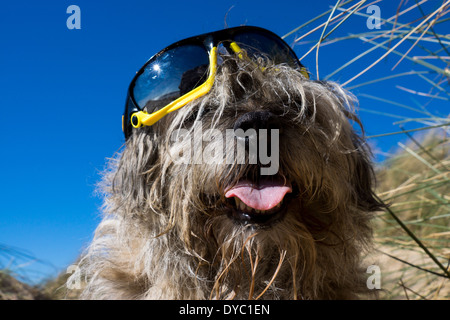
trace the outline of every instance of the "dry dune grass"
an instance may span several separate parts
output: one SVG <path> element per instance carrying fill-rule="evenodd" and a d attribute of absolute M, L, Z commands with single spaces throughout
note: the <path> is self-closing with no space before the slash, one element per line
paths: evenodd
<path fill-rule="evenodd" d="M 383 273 L 383 298 L 390 299 L 450 299 L 450 278 L 449 273 L 450 251 L 450 224 L 449 203 L 450 197 L 449 170 L 450 164 L 449 153 L 450 147 L 448 137 L 444 135 L 430 134 L 422 138 L 414 139 L 394 157 L 389 160 L 387 168 L 379 172 L 380 190 L 379 196 L 391 204 L 390 211 L 379 214 L 376 220 L 376 242 L 378 250 L 382 255 L 379 262 Z"/>

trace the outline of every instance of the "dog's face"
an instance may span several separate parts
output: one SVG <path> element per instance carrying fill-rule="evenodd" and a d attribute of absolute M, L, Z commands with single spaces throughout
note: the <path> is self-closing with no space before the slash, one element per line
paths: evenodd
<path fill-rule="evenodd" d="M 360 250 L 370 240 L 369 213 L 382 205 L 373 197 L 372 186 L 373 175 L 367 148 L 351 124 L 360 122 L 351 110 L 354 99 L 335 84 L 307 80 L 299 72 L 284 66 L 261 68 L 232 58 L 220 67 L 213 89 L 207 95 L 168 115 L 151 127 L 136 129 L 128 141 L 112 185 L 125 208 L 125 219 L 138 219 L 151 236 L 165 237 L 169 247 L 191 257 L 190 266 L 198 277 L 210 279 L 211 297 L 253 297 L 271 292 L 271 296 L 314 297 L 310 292 L 319 292 L 324 278 L 334 274 L 338 283 L 342 273 L 357 273 Z M 333 265 L 345 265 L 346 270 L 331 270 Z"/>

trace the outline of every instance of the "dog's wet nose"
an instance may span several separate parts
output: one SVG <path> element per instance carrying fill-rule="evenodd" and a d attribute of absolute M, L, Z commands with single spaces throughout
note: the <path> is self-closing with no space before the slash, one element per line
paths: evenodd
<path fill-rule="evenodd" d="M 272 113 L 268 111 L 252 111 L 254 112 L 249 112 L 239 117 L 236 121 L 234 125 L 234 130 L 242 129 L 245 133 L 249 129 L 255 129 L 256 131 L 260 129 L 280 129 L 278 117 Z"/>

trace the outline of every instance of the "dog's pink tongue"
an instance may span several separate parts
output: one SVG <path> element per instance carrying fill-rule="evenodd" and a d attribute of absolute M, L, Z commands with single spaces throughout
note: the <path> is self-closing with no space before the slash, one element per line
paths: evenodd
<path fill-rule="evenodd" d="M 270 210 L 281 202 L 286 194 L 292 192 L 291 186 L 285 185 L 282 183 L 274 181 L 262 181 L 259 185 L 255 185 L 248 181 L 241 181 L 236 185 L 225 193 L 225 198 L 237 197 L 248 206 L 258 210 Z"/>

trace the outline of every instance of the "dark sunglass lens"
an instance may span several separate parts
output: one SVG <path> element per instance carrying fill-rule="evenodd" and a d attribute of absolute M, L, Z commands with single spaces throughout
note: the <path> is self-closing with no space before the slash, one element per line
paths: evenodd
<path fill-rule="evenodd" d="M 240 33 L 234 36 L 233 39 L 241 48 L 246 50 L 247 54 L 252 57 L 256 58 L 260 57 L 271 60 L 274 64 L 280 64 L 284 63 L 296 68 L 300 67 L 300 64 L 290 48 L 286 43 L 276 36 L 269 34 L 263 34 L 265 33 L 247 31 L 247 32 Z"/>
<path fill-rule="evenodd" d="M 140 108 L 144 109 L 149 113 L 153 112 L 165 106 L 205 82 L 207 78 L 209 67 L 209 56 L 204 47 L 195 45 L 184 45 L 166 51 L 161 54 L 148 63 L 136 80 L 134 87 L 132 91 L 136 102 Z"/>

